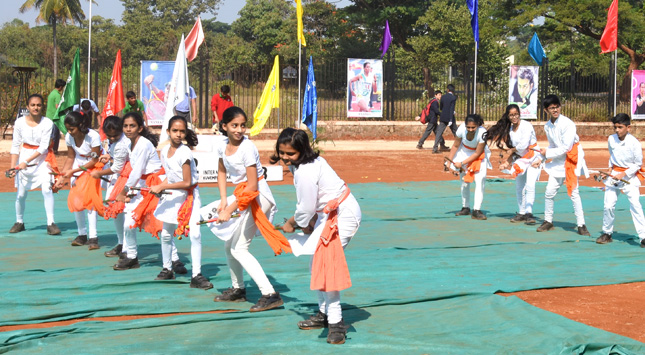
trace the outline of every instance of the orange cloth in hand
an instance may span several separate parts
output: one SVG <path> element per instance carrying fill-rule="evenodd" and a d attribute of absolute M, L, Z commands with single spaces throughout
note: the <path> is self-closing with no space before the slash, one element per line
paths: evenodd
<path fill-rule="evenodd" d="M 123 213 L 125 206 L 125 202 L 115 201 L 116 197 L 122 192 L 132 170 L 129 160 L 124 166 L 119 176 L 116 181 L 108 199 L 111 201 L 106 204 L 108 205 L 105 209 L 104 217 L 106 220 L 112 218 L 117 218 L 118 214 Z"/>
<path fill-rule="evenodd" d="M 267 242 L 274 252 L 275 255 L 280 255 L 283 251 L 290 254 L 292 251 L 286 238 L 279 231 L 275 229 L 262 210 L 256 198 L 258 197 L 260 191 L 245 191 L 248 182 L 242 182 L 235 187 L 234 194 L 238 204 L 238 208 L 241 212 L 250 206 L 252 215 L 256 225 Z"/>
<path fill-rule="evenodd" d="M 480 171 L 482 162 L 485 156 L 485 151 L 483 151 L 478 158 L 473 161 L 469 163 L 465 174 L 463 178 L 463 181 L 469 183 L 473 182 L 475 174 L 479 172 Z"/>
<path fill-rule="evenodd" d="M 148 191 L 141 191 L 141 192 L 143 199 L 134 210 L 133 213 L 134 224 L 129 228 L 133 229 L 138 227 L 140 231 L 143 230 L 146 232 L 159 239 L 159 234 L 164 224 L 153 215 L 158 203 L 159 198 Z M 165 171 L 162 167 L 158 172 L 141 176 L 146 180 L 146 186 L 152 186 L 160 184 L 162 182 L 159 176 L 165 174 Z"/>
<path fill-rule="evenodd" d="M 338 206 L 350 195 L 350 190 L 345 184 L 345 189 L 338 199 L 330 200 L 322 211 L 329 215 L 324 226 L 313 257 L 311 272 L 312 272 L 310 286 L 311 290 L 319 290 L 327 292 L 343 290 L 352 287 L 349 271 L 344 252 L 338 231 Z"/>
<path fill-rule="evenodd" d="M 636 175 L 641 182 L 641 183 L 645 181 L 645 167 L 641 167 L 641 169 L 637 171 L 635 175 Z M 615 166 L 612 166 L 612 170 L 619 172 L 624 172 L 628 169 L 626 168 L 617 166 L 613 165 Z"/>
<path fill-rule="evenodd" d="M 104 216 L 104 206 L 102 201 L 101 184 L 101 180 L 92 178 L 89 174 L 93 171 L 101 170 L 105 164 L 99 162 L 92 168 L 82 172 L 78 178 L 76 178 L 74 186 L 70 190 L 68 197 L 68 207 L 71 212 L 78 212 L 86 210 L 92 210 L 97 212 L 100 216 Z"/>
<path fill-rule="evenodd" d="M 531 148 L 535 148 L 538 144 L 536 142 L 528 147 L 528 152 L 523 156 L 519 159 L 525 159 L 529 160 L 534 157 L 535 153 L 535 151 Z M 515 178 L 519 175 L 523 173 L 524 171 L 520 166 L 520 165 L 516 163 L 512 165 L 514 170 L 512 176 Z"/>
<path fill-rule="evenodd" d="M 570 151 L 568 151 L 566 155 L 565 166 L 565 183 L 567 188 L 567 192 L 570 197 L 573 190 L 577 187 L 578 183 L 578 179 L 575 170 L 577 166 L 578 160 L 578 147 L 579 143 L 575 143 L 572 147 Z"/>
<path fill-rule="evenodd" d="M 178 226 L 173 234 L 181 239 L 183 235 L 188 237 L 190 229 L 189 223 L 192 213 L 194 201 L 194 190 L 197 185 L 195 185 L 187 190 L 188 194 L 186 199 L 180 207 L 177 218 L 178 222 Z"/>

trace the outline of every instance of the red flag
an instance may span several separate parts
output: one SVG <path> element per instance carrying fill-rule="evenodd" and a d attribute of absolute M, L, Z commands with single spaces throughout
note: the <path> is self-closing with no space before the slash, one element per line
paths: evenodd
<path fill-rule="evenodd" d="M 601 53 L 606 53 L 614 51 L 617 49 L 617 42 L 618 20 L 618 0 L 614 0 L 608 10 L 608 14 L 607 23 L 600 40 Z"/>
<path fill-rule="evenodd" d="M 189 62 L 195 59 L 198 53 L 198 49 L 200 45 L 204 42 L 204 34 L 200 18 L 198 17 L 195 24 L 185 40 L 186 57 Z"/>
<path fill-rule="evenodd" d="M 118 50 L 109 87 L 106 101 L 101 115 L 103 119 L 108 116 L 117 115 L 125 107 L 125 103 L 122 85 L 121 70 L 122 67 L 121 62 L 121 51 Z M 102 127 L 103 122 L 100 122 L 100 127 L 99 132 L 102 140 L 107 139 Z"/>

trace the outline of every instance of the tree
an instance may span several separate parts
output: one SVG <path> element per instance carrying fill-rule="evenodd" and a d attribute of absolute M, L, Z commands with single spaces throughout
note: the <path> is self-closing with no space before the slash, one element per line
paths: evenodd
<path fill-rule="evenodd" d="M 57 23 L 63 23 L 64 24 L 69 21 L 80 23 L 85 17 L 84 13 L 81 7 L 80 0 L 28 0 L 20 7 L 19 11 L 22 13 L 32 8 L 36 8 L 40 9 L 39 15 L 36 19 L 37 24 L 44 21 L 52 25 L 54 54 L 54 77 L 57 78 L 58 65 L 57 54 Z"/>

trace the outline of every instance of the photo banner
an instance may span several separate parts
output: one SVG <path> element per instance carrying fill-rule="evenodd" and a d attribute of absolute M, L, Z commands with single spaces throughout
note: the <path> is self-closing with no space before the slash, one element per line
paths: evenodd
<path fill-rule="evenodd" d="M 348 58 L 347 104 L 347 117 L 383 117 L 382 105 L 383 79 L 383 60 Z"/>
<path fill-rule="evenodd" d="M 537 119 L 537 113 L 539 105 L 538 100 L 539 66 L 520 66 L 515 65 L 510 66 L 509 83 L 509 91 L 508 104 L 517 104 L 520 108 L 520 114 L 522 119 Z"/>
<path fill-rule="evenodd" d="M 631 105 L 632 119 L 645 119 L 645 70 L 632 70 L 632 94 Z"/>
<path fill-rule="evenodd" d="M 163 123 L 166 106 L 165 102 L 166 92 L 172 78 L 175 61 L 141 61 L 140 92 L 140 99 L 144 104 L 149 126 L 161 126 Z"/>

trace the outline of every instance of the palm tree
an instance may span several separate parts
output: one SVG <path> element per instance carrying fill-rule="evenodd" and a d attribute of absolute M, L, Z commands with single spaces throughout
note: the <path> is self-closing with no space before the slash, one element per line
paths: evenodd
<path fill-rule="evenodd" d="M 40 8 L 39 16 L 35 19 L 37 23 L 44 21 L 52 25 L 53 32 L 54 62 L 54 78 L 58 78 L 57 69 L 57 23 L 63 23 L 64 24 L 69 21 L 80 23 L 85 17 L 79 0 L 26 0 L 19 10 L 22 13 L 32 8 Z"/>

